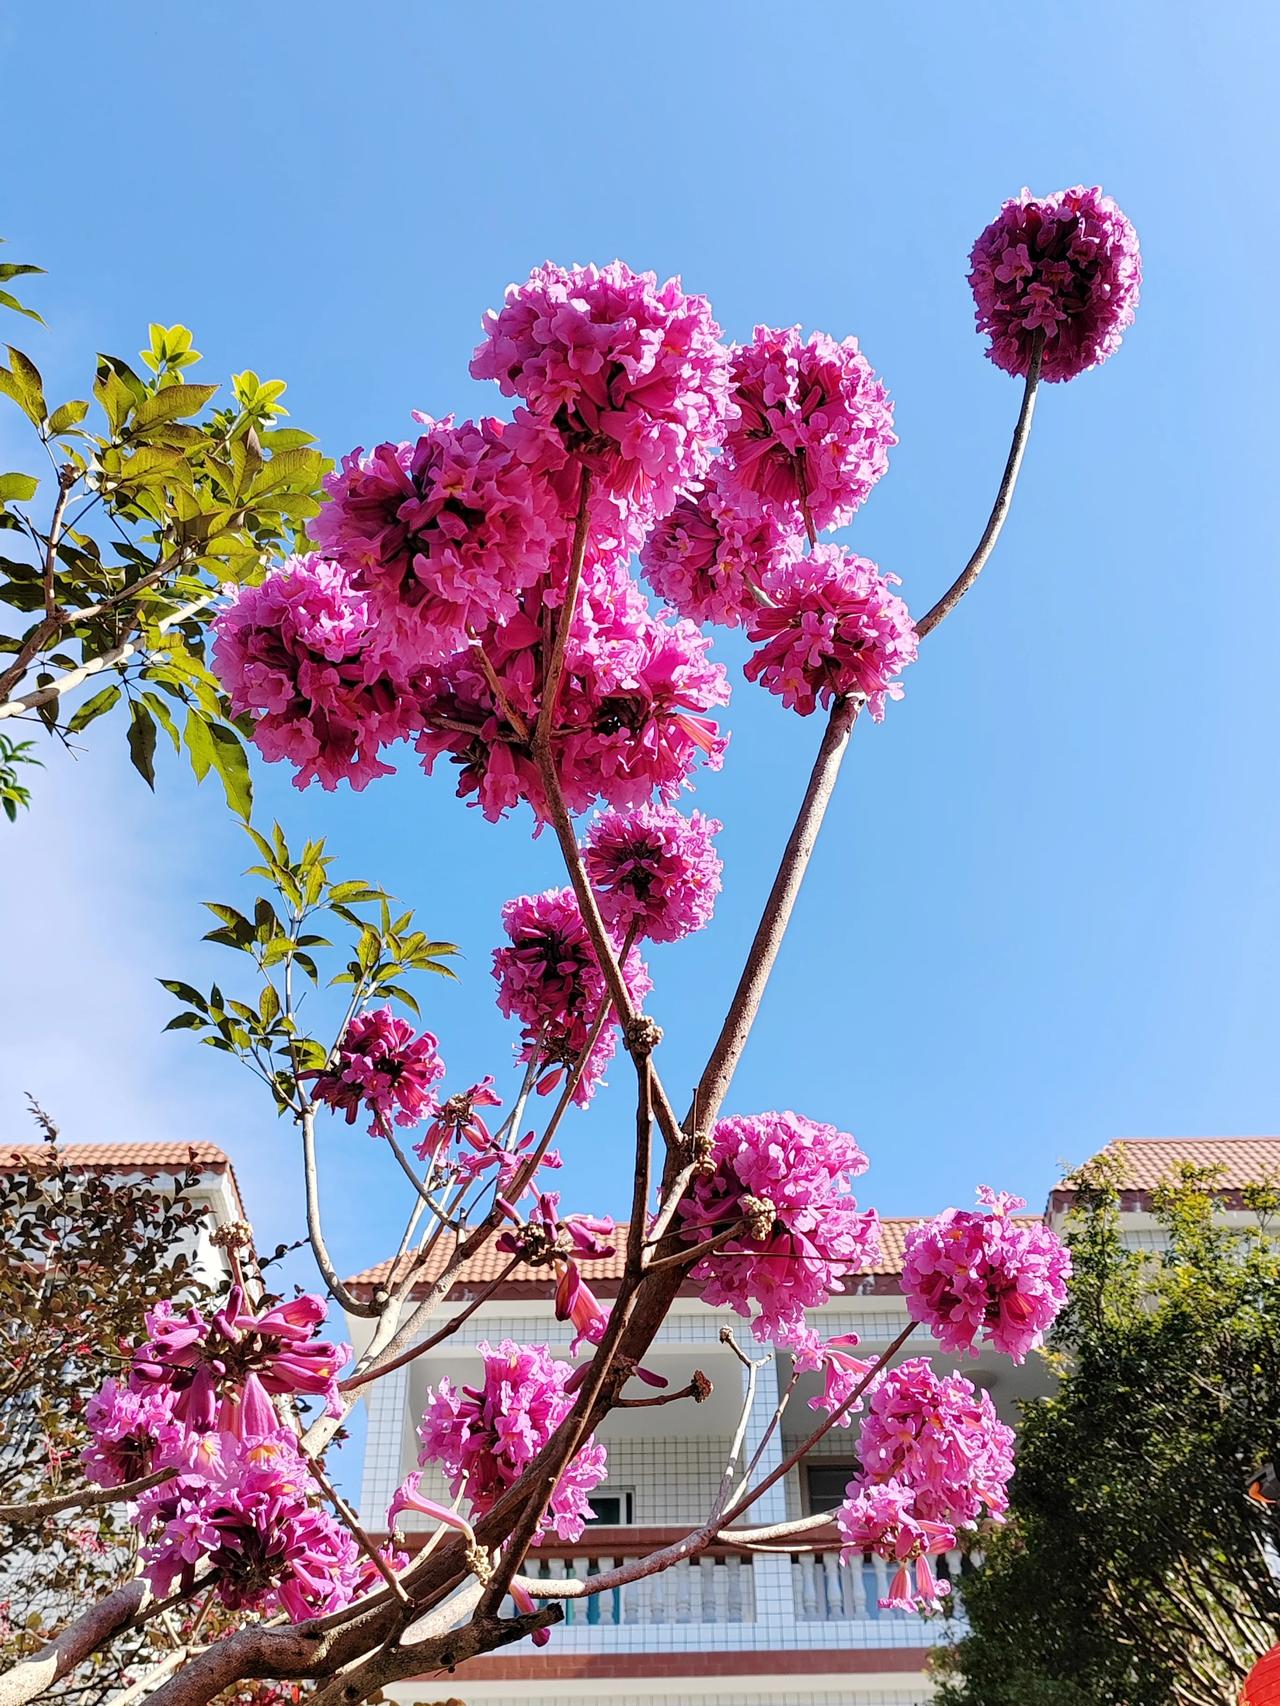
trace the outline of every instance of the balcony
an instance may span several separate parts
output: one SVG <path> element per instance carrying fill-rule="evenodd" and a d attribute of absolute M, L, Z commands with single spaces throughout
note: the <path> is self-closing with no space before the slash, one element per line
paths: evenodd
<path fill-rule="evenodd" d="M 661 1572 L 600 1593 L 564 1600 L 565 1619 L 551 1637 L 557 1650 L 596 1653 L 732 1650 L 807 1651 L 842 1648 L 924 1648 L 956 1637 L 956 1619 L 924 1618 L 880 1609 L 876 1601 L 887 1594 L 891 1568 L 877 1557 L 846 1566 L 839 1561 L 839 1539 L 833 1526 L 816 1532 L 813 1551 L 753 1552 L 723 1544 Z M 680 1538 L 688 1528 L 606 1528 L 595 1525 L 573 1545 L 550 1538 L 530 1553 L 525 1574 L 545 1580 L 575 1579 L 589 1584 L 591 1578 L 646 1556 Z M 963 1566 L 959 1550 L 939 1560 L 938 1576 L 958 1580 Z"/>

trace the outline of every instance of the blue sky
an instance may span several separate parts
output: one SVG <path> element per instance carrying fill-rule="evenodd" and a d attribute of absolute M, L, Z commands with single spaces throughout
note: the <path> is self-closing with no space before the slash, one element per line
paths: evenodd
<path fill-rule="evenodd" d="M 1147 276 L 1137 323 L 1105 368 L 1044 394 L 1013 520 L 979 589 L 928 646 L 882 728 L 860 727 L 802 905 L 729 1104 L 738 1112 L 785 1105 L 853 1129 L 873 1159 L 864 1194 L 888 1213 L 932 1212 L 986 1181 L 1042 1201 L 1060 1158 L 1079 1160 L 1112 1136 L 1277 1130 L 1277 590 L 1272 324 L 1275 12 L 1269 8 L 1105 3 L 1031 8 L 652 3 L 637 11 L 456 4 L 352 11 L 326 2 L 297 7 L 11 9 L 0 23 L 11 156 L 4 220 L 10 255 L 50 269 L 31 293 L 52 328 L 24 338 L 58 395 L 81 395 L 94 349 L 133 354 L 152 319 L 191 325 L 211 379 L 246 366 L 288 379 L 291 414 L 333 453 L 410 431 L 409 412 L 503 408 L 466 370 L 481 312 L 536 262 L 623 259 L 706 292 L 733 338 L 762 321 L 856 334 L 896 398 L 900 447 L 846 540 L 902 577 L 906 598 L 922 611 L 959 569 L 985 519 L 1018 403 L 1018 386 L 984 361 L 964 275 L 969 244 L 1008 194 L 1101 181 L 1139 227 Z M 247 849 L 213 793 L 168 762 L 154 801 L 122 763 L 120 731 L 101 726 L 76 765 L 50 751 L 30 819 L 0 835 L 8 1019 L 0 1046 L 0 1134 L 26 1137 L 20 1092 L 34 1090 L 72 1136 L 205 1137 L 229 1149 L 268 1241 L 300 1230 L 293 1135 L 227 1061 L 159 1029 L 172 1009 L 153 978 L 217 976 L 198 901 L 237 898 Z M 511 1035 L 495 1013 L 487 965 L 504 899 L 559 880 L 553 846 L 518 821 L 493 830 L 408 758 L 397 776 L 358 797 L 297 794 L 280 771 L 259 774 L 259 817 L 329 838 L 347 873 L 381 880 L 466 951 L 462 983 L 428 989 L 428 1018 L 459 1081 L 506 1066 Z M 665 1079 L 681 1102 L 710 1044 L 821 730 L 740 679 L 741 645 L 719 642 L 735 680 L 729 759 L 696 802 L 725 821 L 726 891 L 711 931 L 652 957 Z M 372 1141 L 337 1124 L 324 1136 L 333 1245 L 348 1269 L 380 1257 L 398 1229 L 398 1175 Z M 573 1206 L 623 1207 L 626 1072 L 565 1142 Z M 24 467 L 16 424 L 0 422 L 5 467 Z"/>

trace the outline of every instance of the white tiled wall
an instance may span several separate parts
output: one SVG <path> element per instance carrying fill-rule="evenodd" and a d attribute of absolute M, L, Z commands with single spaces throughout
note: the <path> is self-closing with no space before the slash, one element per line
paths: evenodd
<path fill-rule="evenodd" d="M 668 1438 L 660 1433 L 649 1439 L 616 1439 L 608 1442 L 609 1477 L 602 1491 L 611 1486 L 634 1488 L 634 1519 L 637 1524 L 660 1526 L 676 1523 L 704 1521 L 717 1491 L 729 1445 L 729 1440 Z"/>

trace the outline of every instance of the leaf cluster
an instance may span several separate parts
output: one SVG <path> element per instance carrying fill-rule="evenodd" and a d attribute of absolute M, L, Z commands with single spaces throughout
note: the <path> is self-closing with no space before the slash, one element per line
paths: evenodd
<path fill-rule="evenodd" d="M 1212 1171 L 1187 1167 L 1155 1195 L 1153 1209 L 1167 1247 L 1135 1250 L 1124 1241 L 1116 1172 L 1094 1165 L 1075 1177 L 1077 1206 L 1068 1229 L 1075 1269 L 1069 1304 L 1051 1344 L 1061 1379 L 1055 1393 L 1025 1409 L 1009 1526 L 987 1544 L 985 1569 L 965 1580 L 964 1601 L 971 1628 L 945 1662 L 944 1706 L 1003 1706 L 1027 1700 L 1117 1706 L 1231 1706 L 1251 1661 L 1273 1642 L 1280 1624 L 1280 1583 L 1272 1567 L 1278 1525 L 1273 1512 L 1245 1496 L 1250 1477 L 1280 1444 L 1280 1256 L 1269 1225 L 1277 1200 L 1274 1185 L 1263 1180 L 1244 1195 L 1258 1218 L 1251 1224 L 1225 1220 L 1223 1191 Z"/>
<path fill-rule="evenodd" d="M 122 1348 L 141 1335 L 145 1313 L 163 1299 L 202 1294 L 188 1256 L 207 1211 L 193 1194 L 201 1173 L 194 1163 L 168 1179 L 113 1176 L 66 1162 L 48 1121 L 41 1157 L 0 1173 L 0 1503 L 17 1503 L 53 1492 L 71 1492 L 85 1484 L 79 1465 L 85 1403 L 106 1376 L 122 1367 Z M 36 1647 L 72 1606 L 115 1586 L 134 1569 L 135 1536 L 116 1507 L 108 1506 L 15 1529 L 0 1526 L 0 1569 L 10 1634 L 0 1641 L 0 1667 Z"/>
<path fill-rule="evenodd" d="M 69 740 L 125 701 L 130 761 L 152 787 L 159 735 L 186 754 L 198 781 L 214 770 L 233 809 L 247 817 L 252 799 L 241 723 L 231 715 L 207 659 L 208 628 L 219 587 L 259 581 L 272 561 L 307 544 L 307 523 L 318 511 L 327 463 L 309 433 L 283 423 L 285 383 L 248 370 L 232 375 L 229 390 L 190 377 L 201 357 L 186 326 L 153 324 L 137 367 L 112 354 L 98 354 L 87 396 L 50 404 L 39 367 L 22 349 L 8 345 L 8 366 L 0 365 L 0 393 L 24 416 L 48 473 L 0 472 L 0 604 L 13 618 L 0 636 L 0 703 Z M 64 699 L 83 679 L 94 689 L 71 711 Z M 37 268 L 0 269 L 0 278 Z"/>
<path fill-rule="evenodd" d="M 237 1057 L 271 1088 L 278 1111 L 302 1111 L 307 1076 L 324 1067 L 356 1012 L 369 1003 L 396 1001 L 419 1016 L 419 1002 L 403 981 L 414 972 L 455 977 L 446 961 L 459 951 L 454 944 L 433 939 L 415 927 L 413 911 L 397 911 L 385 890 L 361 880 L 333 880 L 334 856 L 326 852 L 324 840 L 308 840 L 295 857 L 279 825 L 275 824 L 269 837 L 245 825 L 260 858 L 247 872 L 263 886 L 247 912 L 221 900 L 203 903 L 217 923 L 203 938 L 249 958 L 254 968 L 253 987 L 243 999 L 226 996 L 217 982 L 205 994 L 186 981 L 162 979 L 162 985 L 185 1005 L 165 1029 L 195 1031 L 204 1045 Z M 317 1036 L 307 999 L 310 991 L 350 989 L 343 1016 L 325 1042 Z"/>

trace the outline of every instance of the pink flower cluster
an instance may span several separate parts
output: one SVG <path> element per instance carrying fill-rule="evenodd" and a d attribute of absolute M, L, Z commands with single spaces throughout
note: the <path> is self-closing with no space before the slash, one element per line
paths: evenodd
<path fill-rule="evenodd" d="M 856 1562 L 870 1552 L 898 1565 L 887 1596 L 878 1602 L 882 1608 L 909 1612 L 932 1610 L 950 1590 L 950 1583 L 936 1581 L 928 1559 L 955 1546 L 956 1536 L 952 1526 L 922 1520 L 915 1512 L 914 1490 L 897 1479 L 849 1489 L 851 1496 L 835 1512 L 844 1543 L 841 1554 L 842 1563 Z"/>
<path fill-rule="evenodd" d="M 760 682 L 801 715 L 810 715 L 819 703 L 826 707 L 838 696 L 853 694 L 866 698 L 873 720 L 883 720 L 885 698 L 900 699 L 903 690 L 896 675 L 917 656 L 917 636 L 906 604 L 891 589 L 898 577 L 881 574 L 873 564 L 834 545 L 817 545 L 810 554 L 767 573 L 762 584 L 771 602 L 751 613 L 747 636 L 757 649 L 744 667 L 749 680 Z"/>
<path fill-rule="evenodd" d="M 319 1488 L 272 1398 L 297 1395 L 323 1396 L 330 1414 L 342 1414 L 336 1378 L 350 1349 L 314 1339 L 327 1311 L 322 1299 L 308 1294 L 254 1314 L 238 1284 L 208 1317 L 194 1307 L 181 1314 L 165 1303 L 146 1316 L 148 1337 L 132 1351 L 127 1385 L 110 1378 L 85 1408 L 91 1442 L 81 1455 L 89 1479 L 114 1488 L 158 1470 L 168 1471 L 167 1479 L 140 1494 L 131 1518 L 142 1536 L 145 1572 L 157 1596 L 206 1574 L 227 1607 L 284 1612 L 295 1620 L 345 1605 L 367 1582 L 355 1541 L 317 1501 Z"/>
<path fill-rule="evenodd" d="M 329 1066 L 304 1076 L 313 1077 L 313 1097 L 343 1114 L 350 1125 L 363 1110 L 371 1113 L 370 1135 L 387 1136 L 393 1123 L 412 1127 L 437 1111 L 433 1087 L 444 1075 L 445 1067 L 438 1053 L 437 1039 L 429 1032 L 415 1033 L 408 1022 L 395 1016 L 389 1006 L 358 1013 L 351 1021 Z"/>
<path fill-rule="evenodd" d="M 977 1354 L 976 1343 L 980 1334 L 1019 1364 L 1042 1340 L 1066 1301 L 1071 1264 L 1070 1253 L 1052 1230 L 1039 1222 L 1015 1222 L 1010 1213 L 1026 1206 L 1024 1200 L 982 1188 L 977 1197 L 988 1213 L 950 1209 L 907 1234 L 901 1288 L 915 1319 L 927 1325 L 947 1351 Z"/>
<path fill-rule="evenodd" d="M 314 1479 L 287 1429 L 242 1438 L 218 1431 L 200 1435 L 173 1477 L 139 1496 L 136 1523 L 146 1539 L 142 1551 L 147 1579 L 158 1598 L 178 1586 L 190 1590 L 199 1574 L 211 1573 L 219 1599 L 227 1608 L 284 1613 L 294 1622 L 344 1607 L 355 1595 L 363 1573 L 358 1545 L 338 1519 L 314 1503 Z"/>
<path fill-rule="evenodd" d="M 729 357 L 706 299 L 684 294 L 677 279 L 659 285 L 655 274 L 637 274 L 617 260 L 607 266 L 563 268 L 549 263 L 534 270 L 525 284 L 508 287 L 502 308 L 485 316 L 484 337 L 470 365 L 473 378 L 497 380 L 504 395 L 521 397 L 538 422 L 554 425 L 568 450 L 606 491 L 642 508 L 649 518 L 666 513 L 682 490 L 706 471 L 713 448 L 721 442 L 729 409 Z"/>
<path fill-rule="evenodd" d="M 214 622 L 213 664 L 230 697 L 233 712 L 254 717 L 254 740 L 267 760 L 287 759 L 296 766 L 295 786 L 304 787 L 314 778 L 330 791 L 345 777 L 356 790 L 393 769 L 378 759 L 380 748 L 411 735 L 420 726 L 415 700 L 395 659 L 388 652 L 375 610 L 341 567 L 318 556 L 288 558 L 258 586 L 243 587 Z"/>
<path fill-rule="evenodd" d="M 693 622 L 735 627 L 746 623 L 763 599 L 761 584 L 770 571 L 785 566 L 801 554 L 804 537 L 786 511 L 761 503 L 750 491 L 725 492 L 720 476 L 722 461 L 714 464 L 697 495 L 682 497 L 668 516 L 656 524 L 641 553 L 641 564 L 653 590 Z"/>
<path fill-rule="evenodd" d="M 173 1417 L 175 1393 L 171 1387 L 134 1389 L 109 1377 L 87 1402 L 84 1420 L 92 1442 L 82 1453 L 82 1464 L 88 1479 L 101 1487 L 117 1487 L 149 1474 L 158 1448 L 175 1445 L 183 1432 Z"/>
<path fill-rule="evenodd" d="M 957 1373 L 938 1377 L 927 1357 L 907 1360 L 881 1375 L 872 1386 L 858 1444 L 862 1484 L 879 1485 L 897 1481 L 911 1490 L 916 1518 L 950 1527 L 972 1525 L 985 1512 L 998 1518 L 1008 1509 L 1007 1486 L 1013 1470 L 1013 1430 L 999 1420 L 991 1396 Z"/>
<path fill-rule="evenodd" d="M 969 281 L 975 295 L 977 328 L 989 338 L 988 358 L 1005 371 L 1020 377 L 1028 372 L 1035 333 L 1044 333 L 1041 375 L 1047 381 L 1067 381 L 1114 354 L 1137 308 L 1142 269 L 1137 233 L 1113 200 L 1095 187 L 1076 186 L 1041 199 L 1026 191 L 1005 203 L 996 219 L 981 233 L 972 250 Z"/>
<path fill-rule="evenodd" d="M 372 453 L 352 452 L 326 481 L 330 499 L 314 522 L 317 541 L 342 564 L 375 613 L 384 645 L 393 644 L 408 670 L 443 662 L 468 646 L 475 634 L 516 615 L 520 593 L 544 575 L 553 546 L 565 530 L 558 499 L 548 483 L 535 477 L 504 438 L 504 424 L 492 419 L 457 423 L 449 417 L 431 422 L 414 444 L 379 444 Z"/>
<path fill-rule="evenodd" d="M 711 843 L 723 825 L 695 811 L 687 818 L 669 806 L 648 803 L 626 813 L 611 811 L 597 817 L 589 827 L 584 853 L 585 868 L 604 917 L 619 935 L 672 943 L 709 923 L 721 885 L 722 863 Z"/>
<path fill-rule="evenodd" d="M 852 1136 L 788 1111 L 724 1119 L 714 1127 L 710 1174 L 697 1176 L 680 1209 L 684 1241 L 693 1245 L 729 1233 L 725 1241 L 702 1257 L 691 1276 L 711 1306 L 727 1305 L 743 1316 L 759 1311 L 751 1326 L 756 1338 L 813 1352 L 819 1341 L 804 1319 L 804 1310 L 819 1307 L 842 1289 L 845 1276 L 866 1270 L 879 1253 L 879 1220 L 874 1210 L 859 1211 L 848 1182 L 866 1169 L 866 1157 Z"/>
<path fill-rule="evenodd" d="M 445 1377 L 429 1397 L 419 1430 L 422 1446 L 419 1463 L 439 1466 L 455 1495 L 465 1492 L 473 1517 L 483 1516 L 528 1467 L 572 1407 L 572 1394 L 565 1389 L 575 1373 L 571 1365 L 554 1359 L 546 1346 L 524 1346 L 505 1339 L 500 1345 L 479 1344 L 484 1369 L 479 1386 L 456 1386 Z M 590 1515 L 587 1496 L 607 1476 L 606 1448 L 590 1437 L 572 1458 L 554 1492 L 538 1529 L 538 1539 L 551 1528 L 564 1541 L 578 1540 Z"/>
<path fill-rule="evenodd" d="M 664 800 L 675 798 L 700 760 L 719 769 L 727 740 L 705 713 L 729 700 L 725 670 L 706 656 L 709 642 L 689 621 L 651 612 L 639 587 L 622 566 L 603 564 L 587 569 L 571 621 L 551 746 L 568 809 L 581 812 L 599 801 L 619 807 L 643 803 L 656 790 Z M 459 767 L 458 796 L 474 795 L 486 817 L 495 820 L 526 798 L 541 819 L 548 815 L 541 780 L 524 741 L 514 734 L 509 714 L 513 710 L 529 730 L 536 724 L 557 606 L 536 593 L 526 598 L 522 614 L 485 636 L 485 653 L 502 691 L 499 701 L 478 658 L 467 652 L 431 675 L 423 697 L 423 732 L 417 744 L 429 774 L 443 754 Z"/>
<path fill-rule="evenodd" d="M 720 481 L 725 492 L 750 494 L 795 519 L 804 509 L 817 530 L 845 525 L 888 467 L 888 451 L 895 443 L 892 406 L 886 391 L 852 337 L 838 343 L 820 332 L 804 340 L 798 327 L 779 329 L 757 326 L 751 344 L 734 347 L 732 373 L 738 417 L 726 431 Z"/>
<path fill-rule="evenodd" d="M 590 1100 L 615 1049 L 615 1022 L 608 1016 L 593 1044 L 592 1033 L 606 1003 L 605 982 L 572 891 L 565 888 L 514 898 L 503 907 L 502 922 L 511 944 L 493 951 L 493 975 L 498 983 L 498 1007 L 505 1017 L 517 1019 L 524 1029 L 519 1060 L 541 1062 L 540 1089 L 549 1091 L 586 1056 L 574 1099 L 584 1107 Z M 633 947 L 621 968 L 633 1000 L 639 1005 L 653 986 L 643 961 Z"/>
<path fill-rule="evenodd" d="M 493 1091 L 494 1080 L 491 1074 L 465 1091 L 456 1093 L 434 1106 L 430 1123 L 422 1140 L 413 1147 L 420 1160 L 428 1160 L 446 1150 L 451 1143 L 465 1144 L 482 1154 L 490 1149 L 495 1139 L 483 1115 L 477 1111 L 482 1107 L 496 1108 L 501 1106 L 501 1100 Z"/>
<path fill-rule="evenodd" d="M 140 1393 L 160 1391 L 172 1394 L 173 1419 L 198 1430 L 235 1425 L 232 1419 L 246 1389 L 252 1388 L 272 1395 L 311 1395 L 323 1397 L 328 1414 L 342 1414 L 336 1376 L 350 1357 L 350 1346 L 315 1339 L 314 1334 L 327 1315 L 327 1304 L 315 1294 L 305 1294 L 256 1314 L 248 1307 L 243 1287 L 233 1285 L 223 1305 L 207 1317 L 193 1306 L 180 1315 L 166 1302 L 145 1316 L 149 1337 L 134 1350 L 129 1375 L 130 1389 Z"/>

